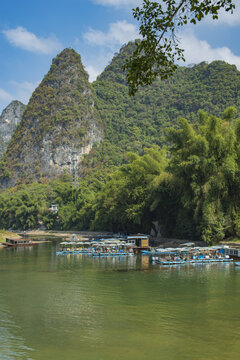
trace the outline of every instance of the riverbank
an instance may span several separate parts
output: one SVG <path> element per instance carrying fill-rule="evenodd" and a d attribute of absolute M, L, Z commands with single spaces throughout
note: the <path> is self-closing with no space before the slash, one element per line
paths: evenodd
<path fill-rule="evenodd" d="M 112 233 L 108 232 L 79 231 L 70 230 L 68 231 L 46 230 L 37 230 L 19 231 L 13 232 L 5 230 L 0 230 L 0 243 L 5 241 L 6 237 L 24 237 L 24 236 L 36 238 L 70 238 L 73 233 L 78 235 L 79 238 L 85 239 L 100 236 L 112 235 Z M 181 243 L 187 242 L 187 240 L 173 239 L 162 238 L 156 243 L 151 239 L 152 245 L 157 246 L 162 245 L 172 247 L 177 247 Z M 223 245 L 234 246 L 240 246 L 240 239 L 228 239 L 219 243 Z M 196 246 L 203 246 L 204 244 L 200 241 L 196 242 Z"/>
<path fill-rule="evenodd" d="M 69 237 L 72 233 L 71 231 L 61 231 L 35 230 L 30 230 L 28 231 L 18 232 L 18 235 L 22 237 L 26 236 L 29 237 L 39 237 L 58 238 L 65 238 Z"/>
<path fill-rule="evenodd" d="M 240 239 L 235 239 L 233 240 L 225 241 L 221 241 L 220 244 L 223 245 L 229 246 L 232 247 L 240 247 Z"/>
<path fill-rule="evenodd" d="M 13 237 L 16 238 L 20 238 L 20 235 L 19 237 L 18 233 L 11 232 L 6 230 L 0 230 L 0 245 L 3 242 L 5 242 L 7 237 L 9 238 Z"/>
<path fill-rule="evenodd" d="M 46 230 L 28 230 L 30 231 L 18 232 L 18 235 L 22 237 L 24 236 L 38 238 L 36 237 L 42 238 L 40 237 L 51 238 L 67 238 L 71 237 L 72 233 L 77 235 L 79 239 L 86 239 L 94 237 L 110 235 L 112 235 L 112 233 L 108 232 L 101 232 L 81 231 L 76 231 L 72 230 L 66 231 Z"/>

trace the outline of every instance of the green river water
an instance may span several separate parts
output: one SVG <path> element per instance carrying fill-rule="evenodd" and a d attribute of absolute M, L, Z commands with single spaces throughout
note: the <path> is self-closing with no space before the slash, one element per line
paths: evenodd
<path fill-rule="evenodd" d="M 96 258 L 78 255 L 56 256 L 56 243 L 52 242 L 34 247 L 13 249 L 0 249 L 0 359 L 65 360 L 81 359 L 86 360 L 196 360 L 238 360 L 240 355 L 240 269 L 231 264 L 193 265 L 170 267 L 163 267 L 151 264 L 148 257 L 110 258 Z"/>

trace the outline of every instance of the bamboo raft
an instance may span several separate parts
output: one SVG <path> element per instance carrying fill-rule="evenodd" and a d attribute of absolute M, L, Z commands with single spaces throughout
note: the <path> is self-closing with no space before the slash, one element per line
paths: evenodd
<path fill-rule="evenodd" d="M 90 251 L 74 250 L 64 250 L 62 251 L 58 251 L 57 250 L 56 255 L 62 255 L 75 254 L 79 254 L 88 255 L 96 257 L 97 256 L 101 257 L 112 256 L 132 256 L 135 254 L 128 252 L 113 252 L 99 253 Z"/>
<path fill-rule="evenodd" d="M 153 258 L 152 261 L 161 265 L 177 265 L 192 264 L 197 263 L 195 264 L 200 264 L 219 263 L 229 263 L 233 262 L 233 259 L 228 258 L 216 259 L 200 259 L 182 260 L 178 260 L 170 261 L 172 260 L 166 261 L 168 260 L 162 260 Z"/>

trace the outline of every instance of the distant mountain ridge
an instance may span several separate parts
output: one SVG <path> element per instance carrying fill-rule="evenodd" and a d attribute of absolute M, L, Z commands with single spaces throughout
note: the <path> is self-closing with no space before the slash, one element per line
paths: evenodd
<path fill-rule="evenodd" d="M 193 122 L 198 118 L 197 111 L 201 109 L 219 117 L 224 109 L 232 105 L 237 108 L 237 115 L 240 116 L 240 74 L 235 65 L 230 65 L 222 61 L 215 61 L 210 64 L 204 62 L 191 67 L 179 67 L 171 78 L 165 81 L 156 80 L 151 86 L 141 88 L 134 97 L 129 97 L 127 84 L 122 68 L 125 58 L 133 51 L 133 42 L 123 47 L 93 84 L 89 84 L 88 76 L 83 67 L 79 56 L 73 49 L 66 49 L 54 59 L 50 70 L 33 94 L 25 111 L 22 120 L 9 144 L 0 169 L 0 179 L 2 186 L 7 187 L 15 185 L 19 181 L 31 181 L 58 176 L 66 172 L 71 173 L 73 168 L 72 153 L 77 154 L 77 163 L 79 173 L 84 168 L 94 168 L 115 166 L 124 162 L 126 152 L 131 151 L 142 153 L 145 147 L 149 147 L 154 144 L 161 145 L 165 144 L 165 129 L 170 126 L 176 126 L 179 116 L 184 117 Z"/>
<path fill-rule="evenodd" d="M 21 121 L 26 105 L 25 105 L 19 101 L 15 100 L 10 103 L 2 112 L 1 116 L 0 117 L 0 157 L 1 157 L 4 151 L 5 151 L 14 131 L 16 130 L 17 124 Z"/>
<path fill-rule="evenodd" d="M 235 65 L 230 65 L 222 61 L 214 61 L 209 64 L 205 62 L 189 67 L 179 67 L 171 78 L 164 81 L 157 80 L 150 86 L 146 86 L 139 90 L 133 98 L 129 96 L 126 80 L 122 68 L 125 59 L 131 52 L 134 45 L 131 43 L 123 47 L 93 84 L 97 95 L 97 107 L 104 124 L 105 132 L 105 140 L 99 147 L 99 152 L 105 165 L 110 163 L 108 159 L 113 159 L 117 165 L 121 162 L 120 155 L 124 158 L 124 154 L 128 151 L 134 151 L 138 153 L 143 153 L 143 149 L 154 144 L 161 145 L 165 144 L 165 129 L 171 126 L 177 126 L 178 118 L 183 116 L 194 123 L 198 118 L 198 111 L 201 109 L 219 117 L 228 106 L 236 106 L 238 117 L 240 114 L 240 74 Z"/>

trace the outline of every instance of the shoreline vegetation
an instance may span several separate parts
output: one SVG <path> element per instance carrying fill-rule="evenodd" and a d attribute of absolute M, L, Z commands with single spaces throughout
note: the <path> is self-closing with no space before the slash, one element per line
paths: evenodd
<path fill-rule="evenodd" d="M 86 239 L 87 237 L 91 237 L 97 235 L 107 235 L 111 233 L 105 232 L 100 232 L 82 231 L 78 231 L 68 230 L 64 231 L 50 230 L 31 230 L 25 231 L 21 230 L 16 232 L 5 230 L 0 230 L 0 243 L 5 241 L 6 237 L 19 238 L 24 237 L 43 238 L 41 237 L 48 238 L 61 238 L 67 238 L 71 237 L 72 233 L 78 235 L 78 238 Z"/>
<path fill-rule="evenodd" d="M 43 238 L 48 238 L 57 239 L 70 238 L 73 233 L 77 235 L 79 239 L 85 240 L 89 237 L 100 235 L 104 236 L 110 234 L 109 232 L 77 231 L 67 230 L 63 231 L 49 230 L 38 230 L 18 231 L 14 232 L 6 230 L 0 230 L 0 244 L 5 241 L 7 237 L 19 238 L 24 236 L 29 237 L 33 237 L 36 241 L 38 237 L 40 243 Z M 233 238 L 235 239 L 230 238 L 220 242 L 219 244 L 223 245 L 236 246 L 240 246 L 240 238 Z M 161 239 L 159 239 L 159 245 L 175 246 L 180 245 L 176 243 L 176 239 L 166 238 L 161 244 Z M 179 239 L 178 242 L 185 242 Z"/>
<path fill-rule="evenodd" d="M 153 146 L 145 149 L 141 155 L 130 151 L 126 156 L 125 163 L 110 169 L 102 167 L 90 169 L 80 180 L 77 188 L 73 184 L 72 177 L 67 174 L 60 178 L 47 182 L 21 184 L 0 193 L 0 228 L 25 231 L 20 236 L 32 234 L 29 229 L 46 228 L 50 237 L 61 232 L 68 235 L 83 230 L 98 233 L 104 231 L 112 233 L 137 233 L 150 234 L 151 230 L 167 239 L 179 239 L 191 241 L 200 241 L 210 245 L 233 239 L 235 244 L 240 236 L 240 164 L 240 117 L 236 119 L 236 109 L 229 106 L 219 118 L 199 110 L 199 121 L 194 125 L 182 118 L 179 119 L 179 129 L 169 128 L 166 135 L 168 147 Z M 57 209 L 52 209 L 53 203 Z M 38 231 L 37 236 L 42 236 Z"/>
<path fill-rule="evenodd" d="M 129 97 L 125 74 L 122 69 L 125 60 L 134 50 L 134 42 L 123 47 L 94 83 L 90 86 L 78 55 L 68 48 L 56 57 L 50 70 L 34 93 L 26 109 L 22 124 L 17 129 L 0 164 L 0 229 L 6 229 L 27 231 L 31 229 L 46 229 L 54 231 L 109 231 L 113 233 L 154 233 L 164 238 L 203 242 L 207 244 L 214 244 L 229 239 L 240 238 L 240 112 L 239 103 L 240 73 L 237 68 L 222 61 L 205 62 L 187 67 L 178 67 L 171 80 L 162 81 L 158 79 L 150 86 L 144 86 L 135 97 Z M 91 140 L 87 132 L 92 121 L 87 115 L 93 98 L 103 133 L 102 141 L 94 143 L 89 154 L 79 150 L 83 147 L 89 147 Z M 57 171 L 49 172 L 45 166 L 45 158 L 54 159 L 58 152 L 58 145 L 66 154 L 74 154 L 69 150 L 75 142 L 80 161 L 77 161 L 73 177 L 73 158 L 69 155 L 66 168 L 57 166 Z M 78 90 L 73 86 L 65 88 L 72 77 L 80 68 L 83 79 L 79 78 Z M 51 145 L 44 155 L 39 151 L 45 134 L 49 134 Z M 92 90 L 84 95 L 84 101 L 79 109 L 79 102 L 83 89 L 89 89 L 89 85 Z M 86 118 L 87 123 L 81 121 L 81 128 L 76 128 L 76 120 Z"/>
<path fill-rule="evenodd" d="M 19 237 L 18 233 L 13 232 L 6 230 L 0 230 L 0 245 L 3 242 L 5 242 L 7 236 L 8 237 L 20 238 L 20 235 Z"/>

